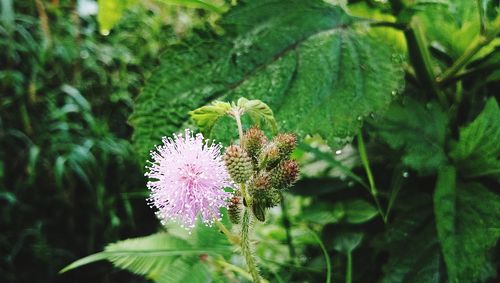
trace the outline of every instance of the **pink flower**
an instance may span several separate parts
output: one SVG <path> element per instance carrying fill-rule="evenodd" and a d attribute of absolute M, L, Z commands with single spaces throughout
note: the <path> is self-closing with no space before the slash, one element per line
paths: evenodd
<path fill-rule="evenodd" d="M 219 209 L 227 206 L 227 199 L 233 195 L 223 189 L 232 186 L 232 184 L 221 157 L 221 145 L 205 141 L 202 134 L 193 135 L 187 128 L 183 136 L 174 134 L 174 138 L 162 138 L 163 145 L 156 146 L 156 150 L 151 151 L 152 160 L 147 168 L 150 171 L 145 174 L 149 179 L 147 185 L 151 192 L 150 204 L 158 209 L 157 215 L 163 224 L 169 220 L 176 221 L 186 228 L 191 230 L 195 225 L 196 219 L 199 214 L 205 224 L 210 225 L 217 219 L 221 217 Z"/>

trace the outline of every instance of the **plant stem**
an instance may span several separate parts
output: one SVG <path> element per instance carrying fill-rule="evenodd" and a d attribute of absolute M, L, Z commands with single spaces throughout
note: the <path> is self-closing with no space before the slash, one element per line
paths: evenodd
<path fill-rule="evenodd" d="M 436 82 L 442 85 L 446 85 L 448 81 L 452 79 L 473 57 L 478 51 L 495 39 L 497 35 L 500 31 L 500 16 L 497 16 L 495 20 L 491 24 L 489 29 L 486 25 L 486 20 L 481 5 L 481 1 L 477 1 L 478 8 L 480 20 L 480 33 L 469 45 L 462 55 L 454 62 L 452 66 L 436 78 Z"/>
<path fill-rule="evenodd" d="M 401 188 L 403 180 L 403 176 L 404 172 L 402 165 L 397 165 L 394 170 L 394 173 L 391 182 L 391 193 L 388 201 L 387 208 L 385 213 L 385 217 L 386 221 L 388 220 L 393 206 Z"/>
<path fill-rule="evenodd" d="M 216 226 L 220 229 L 220 231 L 224 233 L 228 239 L 232 244 L 239 245 L 241 241 L 239 237 L 236 235 L 235 235 L 228 230 L 227 227 L 225 227 L 223 223 L 222 223 L 216 219 L 215 218 L 215 222 Z"/>
<path fill-rule="evenodd" d="M 326 264 L 327 270 L 327 274 L 326 283 L 330 283 L 331 281 L 331 276 L 332 270 L 331 264 L 330 257 L 326 248 L 323 242 L 316 232 L 310 228 L 309 227 L 309 231 L 310 231 L 317 242 L 319 244 L 324 256 Z"/>
<path fill-rule="evenodd" d="M 246 262 L 249 271 L 252 277 L 253 282 L 257 283 L 261 282 L 261 280 L 255 261 L 252 250 L 250 244 L 249 234 L 250 222 L 250 215 L 246 207 L 244 210 L 242 222 L 241 227 L 241 250 Z"/>
<path fill-rule="evenodd" d="M 386 222 L 386 218 L 378 199 L 378 194 L 372 172 L 371 170 L 362 135 L 361 130 L 360 130 L 357 136 L 358 142 L 358 150 L 369 182 L 370 188 L 370 192 L 373 197 L 375 202 L 377 206 L 378 211 L 382 218 L 385 224 Z"/>
<path fill-rule="evenodd" d="M 36 8 L 38 13 L 40 24 L 40 28 L 41 28 L 44 39 L 44 46 L 42 47 L 47 48 L 51 46 L 52 40 L 49 22 L 49 18 L 46 12 L 45 6 L 41 0 L 35 0 Z"/>
<path fill-rule="evenodd" d="M 241 118 L 241 113 L 239 109 L 234 109 L 232 112 L 233 115 L 235 119 L 237 124 L 240 141 L 240 146 L 243 146 L 243 134 Z"/>
<path fill-rule="evenodd" d="M 346 273 L 346 277 L 345 282 L 347 283 L 351 283 L 352 281 L 352 253 L 350 250 L 347 254 L 347 262 Z"/>
<path fill-rule="evenodd" d="M 452 77 L 460 71 L 479 50 L 490 42 L 494 37 L 492 38 L 485 37 L 484 35 L 478 35 L 471 43 L 467 48 L 463 54 L 453 63 L 453 65 L 436 78 L 436 82 L 440 84 L 446 84 L 448 80 L 452 79 Z"/>
<path fill-rule="evenodd" d="M 480 34 L 484 34 L 486 30 L 486 20 L 484 16 L 484 13 L 481 6 L 482 6 L 481 3 L 483 1 L 479 0 L 476 0 L 476 3 L 479 15 L 480 23 Z"/>
<path fill-rule="evenodd" d="M 409 28 L 404 32 L 408 45 L 408 50 L 413 67 L 418 80 L 422 85 L 430 90 L 438 99 L 443 109 L 448 109 L 448 101 L 445 94 L 438 87 L 435 81 L 435 76 L 432 67 L 432 62 L 430 53 L 428 49 L 428 44 L 420 22 L 418 18 L 413 17 L 409 24 Z"/>
<path fill-rule="evenodd" d="M 214 262 L 221 266 L 237 273 L 249 280 L 252 280 L 251 274 L 239 267 L 229 263 L 224 260 L 218 259 Z"/>
<path fill-rule="evenodd" d="M 240 185 L 239 183 L 241 195 L 244 200 L 244 205 L 247 207 L 251 207 L 252 203 L 252 198 L 248 195 L 247 195 L 245 183 L 241 183 Z"/>
<path fill-rule="evenodd" d="M 403 24 L 389 21 L 372 21 L 374 22 L 370 22 L 370 26 L 373 27 L 389 27 L 393 28 L 397 30 L 403 30 L 407 27 Z"/>

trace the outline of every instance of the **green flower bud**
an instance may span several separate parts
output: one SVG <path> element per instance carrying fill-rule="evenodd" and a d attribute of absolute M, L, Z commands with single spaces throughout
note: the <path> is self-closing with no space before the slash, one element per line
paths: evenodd
<path fill-rule="evenodd" d="M 233 180 L 238 183 L 245 183 L 249 179 L 252 174 L 252 166 L 251 159 L 248 155 L 245 150 L 240 147 L 236 145 L 232 145 L 227 148 L 224 156 L 222 156 L 229 174 Z"/>
<path fill-rule="evenodd" d="M 261 191 L 267 190 L 271 188 L 271 178 L 268 173 L 264 172 L 262 173 L 261 173 L 254 178 L 252 180 L 251 186 L 256 190 L 263 190 Z"/>
<path fill-rule="evenodd" d="M 262 173 L 252 179 L 250 183 L 250 187 L 249 192 L 252 197 L 252 209 L 256 218 L 262 221 L 265 219 L 264 214 L 264 209 L 276 206 L 280 201 L 280 196 L 278 191 L 272 187 L 272 183 L 271 176 L 266 172 L 260 172 Z"/>
<path fill-rule="evenodd" d="M 271 183 L 273 187 L 282 190 L 287 188 L 294 184 L 297 179 L 300 171 L 298 163 L 294 160 L 287 160 L 280 162 L 278 166 L 272 171 L 271 176 Z"/>
<path fill-rule="evenodd" d="M 288 159 L 293 150 L 295 149 L 296 145 L 296 137 L 294 134 L 286 133 L 281 133 L 283 134 L 278 134 L 273 140 L 277 146 L 279 150 L 280 156 L 283 159 Z"/>
<path fill-rule="evenodd" d="M 241 201 L 240 197 L 237 196 L 233 196 L 230 201 L 230 203 L 228 206 L 228 213 L 230 221 L 234 224 L 239 224 L 241 221 L 241 209 L 242 209 L 241 205 Z"/>
<path fill-rule="evenodd" d="M 267 143 L 267 139 L 262 130 L 260 130 L 257 126 L 253 126 L 245 133 L 244 138 L 244 148 L 252 159 L 254 163 L 254 165 L 258 165 L 257 164 L 258 157 L 265 143 L 266 144 Z"/>
<path fill-rule="evenodd" d="M 262 169 L 266 168 L 264 169 L 270 170 L 276 166 L 279 162 L 281 159 L 280 151 L 276 144 L 274 143 L 268 143 L 264 148 L 261 153 L 259 157 L 259 167 Z"/>

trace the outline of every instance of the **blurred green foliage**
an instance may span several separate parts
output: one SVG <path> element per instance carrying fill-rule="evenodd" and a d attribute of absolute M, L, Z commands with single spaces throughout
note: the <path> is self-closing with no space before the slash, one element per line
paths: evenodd
<path fill-rule="evenodd" d="M 190 29 L 189 24 L 173 26 L 172 22 L 192 11 L 153 4 L 149 6 L 135 6 L 124 12 L 122 20 L 109 36 L 99 36 L 93 1 L 21 1 L 1 0 L 0 41 L 0 134 L 0 282 L 52 282 L 66 279 L 76 283 L 100 280 L 91 273 L 81 273 L 62 277 L 55 275 L 68 262 L 102 248 L 104 243 L 154 230 L 157 225 L 149 209 L 144 206 L 145 192 L 141 166 L 128 140 L 131 130 L 126 121 L 131 111 L 134 98 L 142 87 L 144 79 L 158 64 L 158 54 Z M 118 280 L 112 276 L 102 281 Z M 164 15 L 172 15 L 168 22 Z"/>

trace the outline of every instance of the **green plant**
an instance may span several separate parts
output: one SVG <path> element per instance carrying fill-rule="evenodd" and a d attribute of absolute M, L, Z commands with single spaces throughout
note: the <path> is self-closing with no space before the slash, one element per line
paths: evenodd
<path fill-rule="evenodd" d="M 126 120 L 131 111 L 133 99 L 157 61 L 156 55 L 170 42 L 178 40 L 171 26 L 159 17 L 151 17 L 151 11 L 143 7 L 134 7 L 123 15 L 123 22 L 114 27 L 116 32 L 106 37 L 97 34 L 97 23 L 93 17 L 79 14 L 77 1 L 13 1 L 1 1 L 0 25 L 0 165 L 0 254 L 0 282 L 52 282 L 63 279 L 56 274 L 67 262 L 102 248 L 103 243 L 138 234 L 136 230 L 155 230 L 156 224 L 149 210 L 131 209 L 138 201 L 142 206 L 142 175 L 139 163 L 128 139 L 131 132 Z M 95 272 L 64 278 L 76 282 L 94 281 Z M 123 275 L 116 275 L 103 281 L 119 281 Z"/>
<path fill-rule="evenodd" d="M 498 86 L 498 35 L 500 28 L 498 1 L 336 1 L 342 5 L 334 5 L 321 1 L 254 0 L 240 1 L 219 19 L 218 25 L 225 32 L 221 35 L 205 30 L 197 32 L 184 42 L 171 47 L 137 99 L 130 120 L 134 128 L 133 143 L 142 160 L 159 138 L 191 125 L 228 144 L 239 136 L 227 130 L 232 120 L 216 114 L 202 120 L 218 123 L 200 123 L 196 115 L 207 115 L 193 111 L 194 124 L 189 119 L 189 112 L 199 108 L 211 109 L 213 101 L 231 101 L 241 97 L 261 100 L 273 110 L 280 130 L 296 132 L 301 143 L 292 154 L 302 165 L 302 178 L 281 203 L 281 210 L 270 211 L 266 224 L 256 228 L 258 244 L 256 251 L 263 276 L 277 282 L 303 281 L 354 282 L 495 282 L 499 262 L 497 241 L 500 236 L 500 199 L 497 190 L 500 178 L 500 114 L 496 93 Z M 238 257 L 214 255 L 206 244 L 213 239 L 198 238 L 199 256 L 183 270 L 183 277 L 192 274 L 192 268 L 200 264 L 212 271 L 190 280 L 204 283 L 210 277 L 217 281 L 251 280 L 248 272 L 238 265 Z M 134 255 L 135 239 L 122 245 L 122 257 L 114 260 L 111 253 L 89 259 L 110 259 L 117 266 L 162 282 L 172 280 L 165 271 L 172 266 L 166 257 Z M 152 254 L 157 250 L 159 238 L 149 238 L 143 245 L 149 245 Z M 251 123 L 243 118 L 239 132 L 243 133 Z M 175 227 L 167 231 L 169 240 L 177 237 Z M 268 133 L 273 132 L 273 126 L 262 127 Z M 69 267 L 88 263 L 87 258 Z"/>

